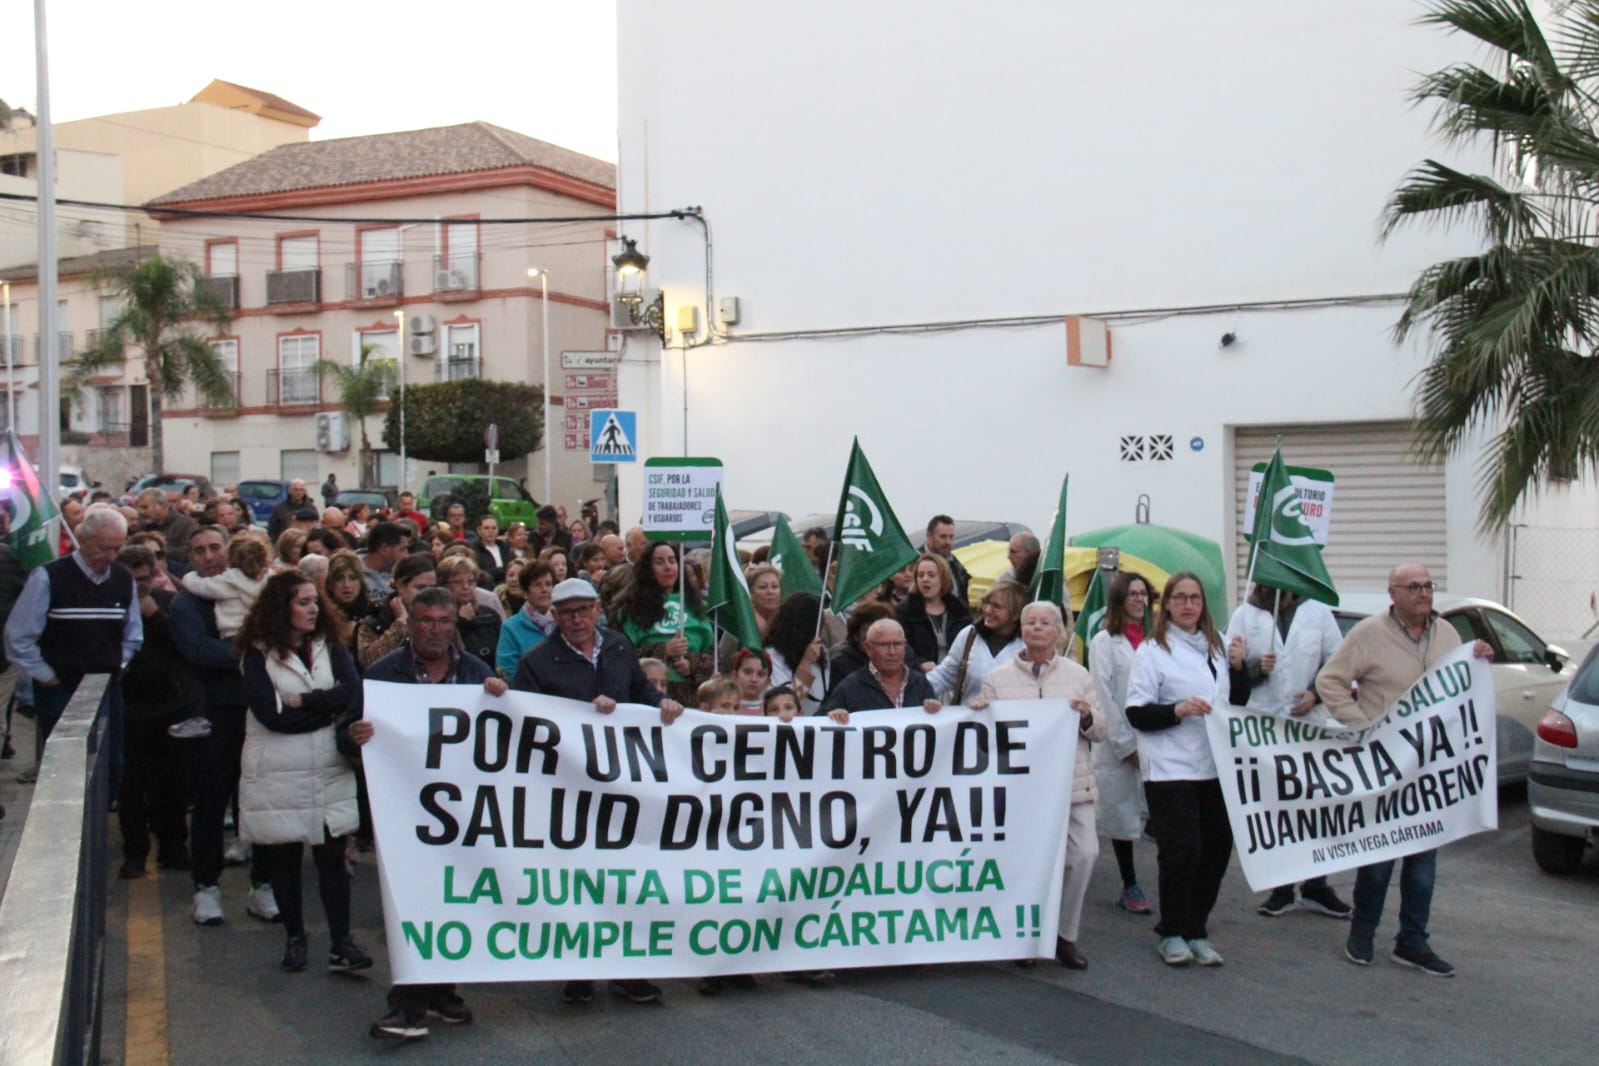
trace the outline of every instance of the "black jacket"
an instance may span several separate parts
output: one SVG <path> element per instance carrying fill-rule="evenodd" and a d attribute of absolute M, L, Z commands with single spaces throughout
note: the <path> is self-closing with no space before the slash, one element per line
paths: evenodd
<path fill-rule="evenodd" d="M 159 716 L 178 713 L 203 713 L 204 703 L 198 685 L 178 649 L 171 626 L 170 610 L 177 593 L 156 588 L 151 594 L 158 608 L 154 614 L 143 618 L 144 642 L 123 671 L 121 684 L 128 717 Z"/>
<path fill-rule="evenodd" d="M 461 647 L 473 655 L 487 662 L 493 662 L 496 656 L 502 622 L 499 616 L 487 607 L 478 605 L 473 619 L 469 621 L 457 619 L 457 632 Z"/>
<path fill-rule="evenodd" d="M 658 706 L 664 697 L 645 677 L 632 645 L 621 632 L 601 627 L 598 632 L 601 643 L 597 669 L 556 633 L 523 654 L 511 685 L 513 689 L 590 702 L 601 694 L 616 701 Z"/>
<path fill-rule="evenodd" d="M 817 713 L 822 714 L 841 708 L 853 713 L 867 711 L 893 709 L 894 704 L 868 666 L 856 670 L 843 680 L 824 700 Z M 923 673 L 907 661 L 907 682 L 901 707 L 920 707 L 924 701 L 937 697 Z"/>
<path fill-rule="evenodd" d="M 920 595 L 911 595 L 898 610 L 897 619 L 903 628 L 910 652 L 907 656 L 907 663 L 913 666 L 926 662 L 939 663 L 943 657 L 938 651 L 936 634 L 933 623 L 925 608 L 925 602 Z M 943 596 L 946 642 L 945 655 L 959 632 L 974 621 L 965 603 L 952 594 Z"/>
<path fill-rule="evenodd" d="M 368 667 L 363 676 L 367 681 L 413 684 L 417 683 L 416 666 L 411 644 L 407 642 L 401 648 L 382 657 Z M 494 675 L 494 670 L 472 653 L 461 652 L 456 668 L 458 684 L 482 684 Z"/>
<path fill-rule="evenodd" d="M 8 544 L 0 543 L 0 629 L 3 629 L 25 584 L 26 575 L 12 548 Z M 9 664 L 4 652 L 4 642 L 0 640 L 0 669 L 6 668 Z"/>
<path fill-rule="evenodd" d="M 182 591 L 173 598 L 169 613 L 170 626 L 179 652 L 203 687 L 207 709 L 214 711 L 220 708 L 243 709 L 247 704 L 240 664 L 241 658 L 232 641 L 221 637 L 215 619 L 215 603 Z"/>
<path fill-rule="evenodd" d="M 486 548 L 480 538 L 473 534 L 466 539 L 472 547 L 481 574 L 479 584 L 491 589 L 505 579 L 505 564 L 495 562 L 494 557 Z M 502 542 L 499 546 L 502 557 L 508 562 L 511 556 L 511 549 Z"/>

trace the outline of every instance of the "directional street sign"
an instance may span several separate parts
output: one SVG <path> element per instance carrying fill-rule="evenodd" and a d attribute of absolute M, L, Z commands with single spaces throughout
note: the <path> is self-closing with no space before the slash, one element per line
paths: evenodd
<path fill-rule="evenodd" d="M 631 463 L 637 461 L 636 411 L 601 408 L 590 410 L 590 462 L 595 463 Z"/>

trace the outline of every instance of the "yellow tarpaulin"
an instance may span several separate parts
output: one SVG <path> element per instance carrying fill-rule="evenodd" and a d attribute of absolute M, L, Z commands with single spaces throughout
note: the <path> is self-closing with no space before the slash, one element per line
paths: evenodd
<path fill-rule="evenodd" d="M 974 617 L 981 618 L 980 602 L 990 587 L 1010 566 L 1007 556 L 1008 542 L 999 540 L 977 542 L 954 550 L 954 554 L 972 575 L 967 595 Z M 1065 575 L 1073 611 L 1081 606 L 1097 560 L 1097 549 L 1068 547 L 1065 552 Z M 1155 589 L 1163 588 L 1170 575 L 1165 570 L 1147 560 L 1124 552 L 1121 556 L 1121 570 L 1139 573 L 1149 580 Z"/>

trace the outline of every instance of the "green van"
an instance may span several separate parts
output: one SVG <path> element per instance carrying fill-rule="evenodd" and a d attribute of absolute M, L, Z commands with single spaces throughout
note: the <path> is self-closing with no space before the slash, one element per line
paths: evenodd
<path fill-rule="evenodd" d="M 507 528 L 511 522 L 521 522 L 530 529 L 535 528 L 538 504 L 517 481 L 509 478 L 496 476 L 491 479 L 485 475 L 450 474 L 427 477 L 418 500 L 418 509 L 424 514 L 431 515 L 432 500 L 439 496 L 456 492 L 465 485 L 492 481 L 490 509 L 498 520 L 502 529 Z"/>

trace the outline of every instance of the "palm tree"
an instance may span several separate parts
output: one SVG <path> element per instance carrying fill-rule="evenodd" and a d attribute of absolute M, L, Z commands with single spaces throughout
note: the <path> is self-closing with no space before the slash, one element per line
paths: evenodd
<path fill-rule="evenodd" d="M 1529 490 L 1599 468 L 1599 233 L 1599 1 L 1561 3 L 1548 35 L 1525 0 L 1434 0 L 1420 22 L 1449 28 L 1488 48 L 1491 65 L 1457 64 L 1427 76 L 1416 87 L 1414 99 L 1437 105 L 1436 126 L 1451 144 L 1491 147 L 1495 175 L 1469 174 L 1429 158 L 1408 174 L 1385 207 L 1384 234 L 1410 223 L 1469 223 L 1482 232 L 1484 251 L 1429 266 L 1412 284 L 1396 335 L 1430 334 L 1435 349 L 1418 382 L 1417 412 L 1419 451 L 1431 460 L 1459 451 L 1479 429 L 1495 434 L 1480 471 L 1482 529 L 1501 530 Z"/>
<path fill-rule="evenodd" d="M 374 346 L 363 344 L 359 353 L 357 365 L 351 366 L 332 360 L 319 360 L 316 365 L 319 372 L 332 375 L 340 390 L 342 411 L 360 426 L 360 487 L 367 487 L 377 482 L 376 473 L 372 468 L 372 454 L 365 418 L 377 413 L 388 401 L 397 377 L 395 360 L 387 357 L 373 358 L 378 349 Z"/>
<path fill-rule="evenodd" d="M 222 298 L 204 283 L 204 275 L 196 264 L 155 254 L 101 275 L 100 284 L 120 299 L 121 309 L 92 345 L 65 364 L 65 382 L 74 394 L 91 375 L 108 367 L 125 364 L 133 347 L 142 359 L 150 389 L 151 446 L 154 470 L 165 471 L 162 409 L 164 399 L 178 397 L 189 383 L 204 401 L 222 407 L 235 401 L 229 375 L 206 339 L 226 331 L 230 320 Z"/>

